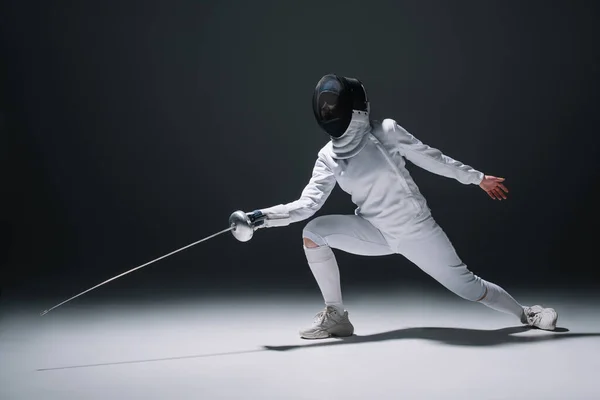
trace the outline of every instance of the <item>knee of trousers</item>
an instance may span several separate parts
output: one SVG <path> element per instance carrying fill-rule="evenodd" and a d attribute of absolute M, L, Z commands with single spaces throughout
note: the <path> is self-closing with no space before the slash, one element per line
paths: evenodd
<path fill-rule="evenodd" d="M 439 280 L 441 284 L 454 293 L 464 299 L 471 301 L 476 301 L 482 298 L 486 291 L 486 282 L 468 270 L 464 264 L 460 265 L 462 266 L 452 267 L 454 273 L 451 273 Z"/>
<path fill-rule="evenodd" d="M 302 233 L 303 237 L 309 239 L 319 246 L 327 246 L 328 244 L 325 238 L 324 229 L 324 217 L 317 217 L 309 222 L 304 228 Z"/>

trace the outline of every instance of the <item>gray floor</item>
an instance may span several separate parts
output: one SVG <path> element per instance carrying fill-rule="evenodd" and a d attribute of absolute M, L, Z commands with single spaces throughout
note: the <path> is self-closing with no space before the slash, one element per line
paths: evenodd
<path fill-rule="evenodd" d="M 307 341 L 297 338 L 297 330 L 310 322 L 321 306 L 318 298 L 292 295 L 193 299 L 166 302 L 108 303 L 72 302 L 41 318 L 38 312 L 52 304 L 2 304 L 0 324 L 0 399 L 296 399 L 600 399 L 600 303 L 586 296 L 544 295 L 543 301 L 559 310 L 559 330 L 553 333 L 524 329 L 511 317 L 448 295 L 434 296 L 397 290 L 389 293 L 354 292 L 346 299 L 351 319 L 356 327 L 356 336 L 345 340 Z M 524 302 L 539 303 L 539 295 L 519 298 Z"/>

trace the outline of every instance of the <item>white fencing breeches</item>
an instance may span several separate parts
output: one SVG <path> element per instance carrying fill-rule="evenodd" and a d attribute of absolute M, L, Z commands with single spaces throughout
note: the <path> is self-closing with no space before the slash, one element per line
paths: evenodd
<path fill-rule="evenodd" d="M 339 288 L 339 271 L 331 248 L 338 249 L 352 254 L 376 256 L 394 254 L 401 254 L 448 289 L 463 298 L 472 301 L 480 301 L 491 308 L 521 317 L 524 308 L 501 288 L 474 275 L 460 259 L 446 234 L 433 218 L 429 217 L 410 226 L 403 237 L 399 238 L 387 236 L 362 217 L 355 215 L 329 215 L 316 218 L 307 224 L 303 231 L 303 236 L 309 239 L 319 246 L 318 248 L 305 248 L 307 259 L 326 301 L 336 305 L 341 304 L 341 292 Z"/>

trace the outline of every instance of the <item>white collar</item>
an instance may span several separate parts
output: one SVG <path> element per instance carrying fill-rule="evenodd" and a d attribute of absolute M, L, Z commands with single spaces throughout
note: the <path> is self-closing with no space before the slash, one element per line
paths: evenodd
<path fill-rule="evenodd" d="M 337 138 L 331 136 L 334 157 L 340 159 L 346 159 L 354 156 L 364 148 L 368 138 L 368 134 L 371 130 L 370 120 L 368 112 L 354 110 L 350 124 L 343 135 Z"/>

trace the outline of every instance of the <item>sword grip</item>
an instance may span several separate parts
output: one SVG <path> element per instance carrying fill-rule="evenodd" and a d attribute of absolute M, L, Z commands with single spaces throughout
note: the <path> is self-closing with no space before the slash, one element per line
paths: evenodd
<path fill-rule="evenodd" d="M 254 227 L 258 227 L 262 226 L 265 222 L 266 216 L 260 210 L 256 210 L 252 212 L 247 214 L 251 222 Z"/>

